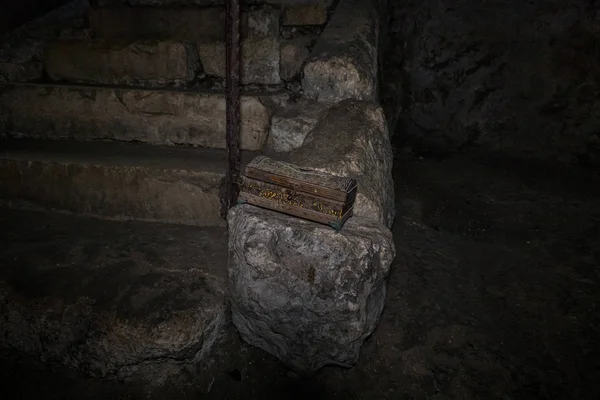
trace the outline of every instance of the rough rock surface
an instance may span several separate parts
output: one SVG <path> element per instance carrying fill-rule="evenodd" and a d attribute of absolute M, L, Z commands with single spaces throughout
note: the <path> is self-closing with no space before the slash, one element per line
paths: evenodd
<path fill-rule="evenodd" d="M 0 35 L 0 82 L 13 81 L 29 81 L 41 78 L 43 74 L 43 58 L 44 44 L 46 40 L 59 37 L 62 31 L 70 29 L 80 30 L 83 26 L 83 20 L 89 5 L 88 0 L 74 0 L 40 17 L 21 26 L 13 31 Z"/>
<path fill-rule="evenodd" d="M 182 85 L 192 81 L 200 69 L 200 62 L 195 46 L 188 43 L 165 41 L 112 42 L 80 40 L 62 40 L 54 41 L 48 45 L 44 54 L 44 66 L 49 77 L 53 80 L 83 83 L 116 84 L 126 84 L 131 85 L 140 84 L 158 86 L 169 84 Z"/>
<path fill-rule="evenodd" d="M 107 139 L 169 145 L 183 144 L 217 148 L 225 148 L 225 96 L 221 93 L 109 88 L 99 87 L 82 87 L 42 85 L 7 85 L 0 88 L 0 134 L 18 134 L 33 138 L 76 138 L 80 140 Z M 241 95 L 241 148 L 247 150 L 260 150 L 267 137 L 270 121 L 271 109 L 263 104 L 282 100 L 280 92 Z"/>
<path fill-rule="evenodd" d="M 280 55 L 280 77 L 285 80 L 290 80 L 297 76 L 301 71 L 305 61 L 306 61 L 310 54 L 309 47 L 312 41 L 311 35 L 305 35 L 307 36 L 296 37 L 292 39 L 285 40 L 281 42 Z"/>
<path fill-rule="evenodd" d="M 338 101 L 347 98 L 372 101 L 377 100 L 378 45 L 379 19 L 376 6 L 369 0 L 340 0 L 330 20 L 323 31 L 313 49 L 309 60 L 304 67 L 303 86 L 305 95 L 325 102 Z"/>
<path fill-rule="evenodd" d="M 125 222 L 108 222 L 95 219 L 21 211 L 1 210 L 0 221 L 3 228 L 0 234 L 1 242 L 11 250 L 0 255 L 1 347 L 51 363 L 61 364 L 84 375 L 122 379 L 147 379 L 153 384 L 159 384 L 166 378 L 165 373 L 205 360 L 226 317 L 225 285 L 226 253 L 226 231 L 221 228 L 203 229 L 164 224 L 158 229 L 152 224 Z M 24 223 L 30 229 L 21 229 Z"/>
<path fill-rule="evenodd" d="M 374 330 L 384 305 L 386 291 L 385 280 L 395 253 L 391 233 L 384 225 L 357 217 L 350 219 L 339 233 L 326 226 L 243 204 L 230 210 L 228 218 L 230 237 L 229 279 L 231 292 L 233 320 L 244 340 L 275 355 L 292 368 L 302 373 L 310 373 L 330 363 L 349 367 L 357 361 L 362 343 Z"/>
<path fill-rule="evenodd" d="M 43 63 L 42 58 L 44 45 L 42 40 L 34 39 L 27 39 L 19 43 L 18 49 L 4 49 L 0 55 L 0 82 L 23 82 L 36 80 L 41 78 L 43 74 Z"/>
<path fill-rule="evenodd" d="M 441 153 L 465 149 L 472 145 L 520 156 L 530 156 L 588 163 L 600 163 L 600 91 L 599 59 L 595 55 L 600 45 L 600 9 L 597 2 L 582 0 L 567 1 L 549 0 L 532 2 L 514 1 L 491 1 L 483 3 L 465 0 L 421 0 L 396 3 L 392 29 L 397 47 L 387 51 L 405 53 L 403 64 L 396 66 L 405 83 L 403 89 L 406 108 L 403 113 L 402 135 L 410 139 L 410 145 L 419 150 Z"/>
<path fill-rule="evenodd" d="M 276 152 L 287 152 L 301 147 L 305 138 L 311 130 L 315 127 L 319 120 L 327 110 L 327 106 L 317 102 L 313 102 L 306 99 L 301 99 L 300 101 L 289 105 L 284 109 L 274 114 L 271 120 L 271 124 L 269 136 L 267 144 L 270 149 Z"/>
<path fill-rule="evenodd" d="M 242 14 L 242 63 L 241 80 L 242 84 L 261 84 L 272 85 L 280 83 L 280 42 L 279 38 L 280 28 L 279 22 L 280 18 L 280 10 L 264 6 Z M 226 78 L 226 44 L 224 40 L 214 40 L 198 39 L 197 46 L 205 75 Z M 222 27 L 221 32 L 225 32 L 225 27 Z M 225 21 L 225 14 L 221 19 Z"/>
<path fill-rule="evenodd" d="M 242 63 L 241 80 L 242 84 L 278 84 L 281 82 L 280 75 L 280 43 L 278 38 L 249 38 L 242 41 Z M 226 78 L 226 46 L 224 42 L 214 42 L 210 43 L 200 43 L 197 45 L 198 51 L 203 67 L 205 74 L 222 78 Z"/>
<path fill-rule="evenodd" d="M 349 176 L 357 179 L 359 188 L 354 208 L 354 215 L 371 219 L 390 227 L 393 223 L 395 206 L 392 173 L 393 156 L 385 117 L 381 108 L 373 103 L 351 100 L 345 100 L 331 107 L 305 139 L 303 145 L 290 153 L 289 162 L 294 164 L 340 176 Z"/>
<path fill-rule="evenodd" d="M 262 38 L 266 37 L 277 38 L 280 32 L 281 9 L 263 5 L 263 6 L 251 9 L 251 10 L 241 12 L 241 34 L 243 38 Z"/>

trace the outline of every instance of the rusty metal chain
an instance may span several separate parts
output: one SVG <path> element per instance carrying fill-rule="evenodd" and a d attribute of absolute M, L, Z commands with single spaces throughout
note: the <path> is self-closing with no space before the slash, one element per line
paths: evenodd
<path fill-rule="evenodd" d="M 241 62 L 240 23 L 240 0 L 227 0 L 226 15 L 227 36 L 226 45 L 226 135 L 227 157 L 228 163 L 226 196 L 227 210 L 235 205 L 239 192 L 239 188 L 238 184 L 240 172 L 241 159 L 240 152 L 240 84 Z"/>

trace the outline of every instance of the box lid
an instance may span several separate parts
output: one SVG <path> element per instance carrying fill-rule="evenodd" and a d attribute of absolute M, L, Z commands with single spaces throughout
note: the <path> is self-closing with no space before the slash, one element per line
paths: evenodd
<path fill-rule="evenodd" d="M 246 177 L 274 184 L 301 192 L 310 193 L 314 195 L 344 202 L 347 198 L 349 193 L 357 189 L 357 181 L 353 178 L 341 177 L 307 168 L 303 168 L 289 163 L 274 160 L 265 156 L 258 156 L 251 161 L 247 166 L 245 172 Z"/>

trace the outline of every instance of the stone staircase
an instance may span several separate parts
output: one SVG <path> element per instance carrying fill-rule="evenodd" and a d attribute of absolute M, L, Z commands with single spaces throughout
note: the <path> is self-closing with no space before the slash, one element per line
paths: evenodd
<path fill-rule="evenodd" d="M 361 344 L 375 328 L 385 300 L 385 280 L 395 251 L 389 230 L 394 217 L 392 157 L 385 116 L 377 103 L 378 9 L 369 0 L 298 0 L 248 1 L 242 13 L 242 59 L 241 144 L 244 163 L 261 153 L 276 153 L 298 165 L 359 180 L 354 216 L 341 236 L 310 223 L 243 205 L 230 212 L 227 238 L 221 197 L 226 171 L 225 132 L 225 21 L 223 0 L 96 0 L 90 4 L 77 0 L 64 11 L 9 36 L 0 52 L 0 219 L 6 228 L 1 239 L 12 250 L 0 254 L 4 267 L 0 270 L 1 350 L 22 353 L 96 377 L 125 379 L 142 378 L 158 383 L 190 364 L 201 370 L 226 319 L 228 304 L 232 302 L 233 320 L 245 341 L 272 353 L 297 371 L 308 372 L 329 364 L 350 365 L 356 361 Z M 302 271 L 310 266 L 311 283 L 307 286 Z M 336 321 L 325 333 L 315 327 Z M 295 249 L 310 248 L 311 252 L 286 254 Z M 274 310 L 273 302 L 289 297 Z M 333 291 L 330 282 L 343 282 Z"/>
<path fill-rule="evenodd" d="M 42 52 L 35 61 L 20 63 L 24 71 L 36 70 L 35 63 L 41 60 L 37 75 L 10 76 L 0 89 L 0 131 L 6 140 L 2 147 L 0 192 L 3 199 L 94 215 L 174 222 L 196 225 L 224 225 L 219 207 L 219 189 L 226 170 L 225 165 L 225 20 L 224 7 L 164 7 L 111 5 L 100 3 L 87 11 L 88 24 L 64 37 L 43 37 Z M 294 51 L 296 66 L 286 65 L 281 54 L 295 45 L 307 55 L 311 34 L 288 34 L 289 39 L 283 39 L 287 21 L 312 25 L 303 31 L 315 31 L 314 23 L 325 23 L 325 8 L 315 8 L 312 20 L 301 6 L 296 12 L 267 5 L 259 5 L 244 11 L 242 21 L 244 70 L 241 106 L 241 147 L 243 151 L 258 152 L 265 146 L 273 113 L 288 102 L 291 94 L 280 74 L 283 70 L 287 83 L 297 77 L 302 61 Z"/>
<path fill-rule="evenodd" d="M 53 362 L 93 377 L 128 379 L 144 378 L 158 384 L 187 365 L 203 365 L 227 317 L 227 239 L 221 197 L 227 167 L 225 145 L 225 9 L 222 5 L 175 4 L 162 6 L 101 1 L 84 8 L 81 4 L 64 6 L 67 15 L 54 16 L 8 36 L 0 54 L 0 218 L 3 228 L 0 278 L 1 350 Z M 276 4 L 254 4 L 242 13 L 243 73 L 241 108 L 241 143 L 244 164 L 265 149 L 273 114 L 284 108 L 296 92 L 300 68 L 327 16 L 324 6 L 282 7 Z"/>

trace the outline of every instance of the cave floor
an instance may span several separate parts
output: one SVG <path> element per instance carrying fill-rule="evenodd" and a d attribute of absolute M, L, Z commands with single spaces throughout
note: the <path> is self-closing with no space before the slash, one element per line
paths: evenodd
<path fill-rule="evenodd" d="M 308 379 L 297 379 L 273 357 L 241 343 L 232 329 L 222 336 L 214 348 L 216 374 L 208 395 L 201 395 L 195 386 L 182 384 L 151 395 L 163 399 L 268 399 L 272 398 L 353 399 L 600 399 L 600 174 L 589 170 L 569 170 L 540 163 L 473 155 L 454 156 L 443 159 L 418 158 L 409 154 L 398 154 L 395 165 L 397 215 L 394 230 L 397 252 L 389 281 L 386 308 L 376 331 L 363 347 L 359 363 L 351 369 L 327 367 Z M 5 361 L 1 379 L 2 389 L 21 394 L 10 398 L 134 399 L 147 397 L 140 388 L 87 380 L 74 380 L 39 366 L 34 368 L 22 360 Z"/>

